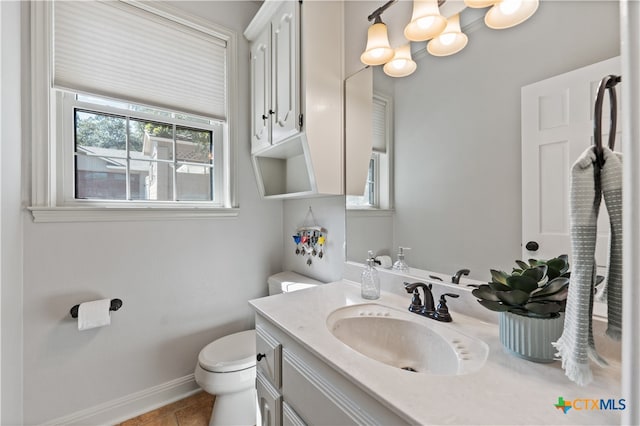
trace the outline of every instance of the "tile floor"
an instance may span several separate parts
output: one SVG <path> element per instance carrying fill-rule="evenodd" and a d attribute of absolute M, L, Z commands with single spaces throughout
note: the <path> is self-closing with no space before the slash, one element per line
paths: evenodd
<path fill-rule="evenodd" d="M 200 392 L 189 397 L 128 420 L 116 426 L 207 426 L 209 422 L 214 400 L 214 396 L 210 395 L 205 392 Z"/>

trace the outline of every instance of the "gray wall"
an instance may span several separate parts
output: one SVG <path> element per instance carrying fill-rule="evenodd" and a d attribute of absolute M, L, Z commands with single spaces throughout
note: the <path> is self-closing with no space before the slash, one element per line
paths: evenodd
<path fill-rule="evenodd" d="M 284 258 L 283 269 L 297 272 L 314 278 L 324 282 L 331 282 L 341 279 L 343 264 L 345 260 L 345 196 L 330 196 L 307 199 L 295 200 L 288 200 L 284 201 L 283 226 L 284 238 L 283 242 Z M 294 251 L 296 247 L 292 237 L 295 233 L 298 227 L 309 225 L 312 220 L 306 217 L 310 206 L 317 224 L 327 229 L 327 239 L 326 248 L 322 259 L 312 258 L 312 265 L 305 264 L 308 257 L 296 255 Z"/>
<path fill-rule="evenodd" d="M 20 115 L 21 103 L 20 83 L 21 79 L 20 33 L 21 25 L 20 1 L 2 1 L 0 5 L 0 100 L 0 287 L 0 361 L 0 382 L 1 386 L 0 409 L 0 425 L 22 425 L 22 260 L 23 256 L 22 239 L 21 188 L 21 169 L 20 165 L 22 128 Z"/>
<path fill-rule="evenodd" d="M 402 245 L 414 248 L 407 257 L 409 265 L 441 272 L 452 272 L 461 267 L 470 267 L 474 278 L 487 280 L 489 267 L 510 267 L 521 255 L 520 88 L 525 85 L 618 55 L 619 51 L 619 19 L 617 2 L 603 1 L 582 2 L 555 1 L 542 2 L 534 17 L 519 26 L 501 31 L 490 30 L 482 24 L 469 34 L 469 43 L 463 51 L 450 57 L 437 58 L 422 54 L 416 61 L 419 67 L 412 76 L 395 80 L 395 193 L 394 246 Z"/>
<path fill-rule="evenodd" d="M 27 212 L 24 216 L 24 423 L 40 423 L 109 402 L 192 374 L 199 350 L 219 336 L 253 327 L 253 316 L 247 301 L 267 294 L 266 277 L 282 269 L 283 254 L 282 202 L 261 201 L 250 164 L 249 147 L 249 70 L 244 64 L 248 55 L 248 45 L 241 33 L 259 7 L 257 2 L 175 2 L 182 9 L 239 32 L 239 83 L 238 194 L 240 216 L 232 219 L 46 224 L 35 224 Z M 68 314 L 69 308 L 81 300 L 118 297 L 124 301 L 124 307 L 112 316 L 112 324 L 108 327 L 80 332 Z M 22 306 L 17 296 L 11 303 Z"/>

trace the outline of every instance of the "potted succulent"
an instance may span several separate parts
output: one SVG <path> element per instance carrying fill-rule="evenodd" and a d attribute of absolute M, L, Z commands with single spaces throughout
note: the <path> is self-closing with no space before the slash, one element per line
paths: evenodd
<path fill-rule="evenodd" d="M 555 350 L 550 343 L 558 340 L 562 334 L 564 319 L 562 315 L 565 309 L 569 283 L 569 266 L 567 254 L 548 260 L 529 259 L 528 263 L 518 260 L 511 274 L 496 270 L 490 270 L 492 279 L 487 285 L 482 285 L 472 291 L 473 295 L 478 298 L 479 303 L 488 309 L 499 312 L 500 339 L 505 348 L 523 358 L 538 362 L 553 362 Z"/>

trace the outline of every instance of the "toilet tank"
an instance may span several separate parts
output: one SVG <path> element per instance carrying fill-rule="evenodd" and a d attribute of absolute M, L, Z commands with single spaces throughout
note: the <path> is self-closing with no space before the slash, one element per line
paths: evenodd
<path fill-rule="evenodd" d="M 318 285 L 324 284 L 324 283 L 297 273 L 290 271 L 285 271 L 270 276 L 268 279 L 268 287 L 269 295 L 271 295 L 300 290 Z"/>

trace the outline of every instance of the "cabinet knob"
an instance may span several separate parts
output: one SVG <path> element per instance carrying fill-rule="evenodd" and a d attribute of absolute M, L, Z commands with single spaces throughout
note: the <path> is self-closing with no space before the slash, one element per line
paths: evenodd
<path fill-rule="evenodd" d="M 256 358 L 258 362 L 262 360 L 264 358 L 266 358 L 266 355 L 262 353 L 258 353 Z"/>
<path fill-rule="evenodd" d="M 262 117 L 263 120 L 267 120 L 269 117 L 268 116 L 263 114 Z"/>
<path fill-rule="evenodd" d="M 275 114 L 275 111 L 274 111 L 270 109 L 269 112 L 270 116 L 271 115 Z"/>
<path fill-rule="evenodd" d="M 525 248 L 529 251 L 537 251 L 539 248 L 539 244 L 535 241 L 530 241 L 526 243 Z"/>

